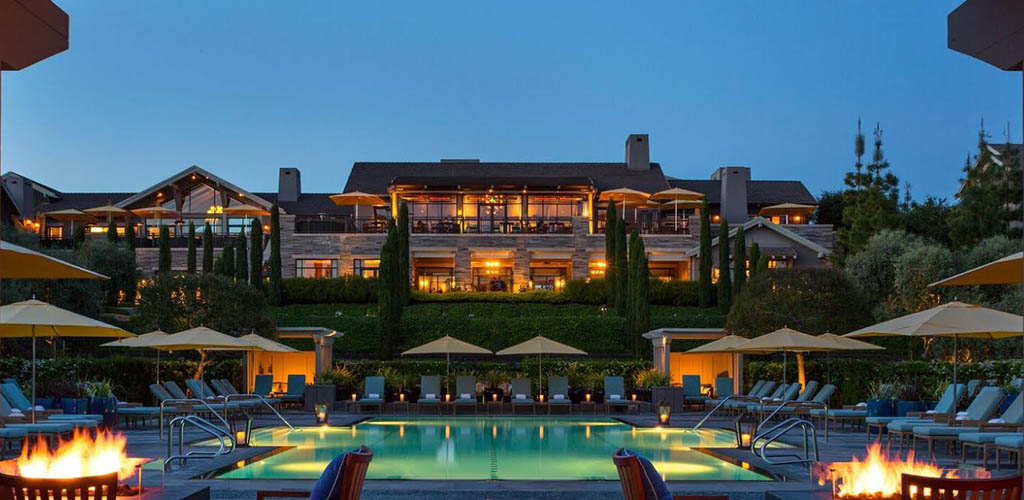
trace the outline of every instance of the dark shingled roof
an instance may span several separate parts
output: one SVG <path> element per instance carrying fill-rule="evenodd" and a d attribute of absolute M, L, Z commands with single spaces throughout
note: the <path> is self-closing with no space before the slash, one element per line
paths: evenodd
<path fill-rule="evenodd" d="M 747 205 L 754 205 L 765 206 L 789 202 L 803 204 L 817 204 L 817 200 L 800 181 L 752 180 L 747 182 Z M 710 204 L 719 204 L 721 200 L 721 184 L 719 180 L 703 180 L 675 179 L 668 181 L 671 186 L 703 193 Z"/>
<path fill-rule="evenodd" d="M 48 212 L 69 209 L 74 209 L 83 210 L 103 206 L 109 204 L 114 204 L 135 194 L 132 192 L 92 192 L 88 193 L 78 192 L 61 192 L 61 198 L 49 202 L 38 206 L 37 209 L 42 212 Z"/>
<path fill-rule="evenodd" d="M 643 171 L 627 170 L 625 163 L 530 163 L 508 162 L 357 162 L 353 165 L 344 192 L 359 191 L 377 194 L 386 193 L 388 185 L 397 177 L 444 177 L 452 179 L 508 178 L 531 179 L 548 186 L 553 178 L 589 178 L 599 191 L 625 187 L 651 193 L 669 188 L 660 166 L 656 163 L 651 163 L 651 169 Z"/>
<path fill-rule="evenodd" d="M 506 186 L 516 188 L 524 186 L 554 188 L 561 186 L 593 186 L 593 181 L 588 177 L 503 177 L 481 176 L 462 176 L 458 177 L 438 176 L 398 176 L 391 181 L 397 185 L 417 185 L 433 187 L 478 186 Z"/>
<path fill-rule="evenodd" d="M 292 202 L 279 202 L 279 206 L 285 213 L 295 215 L 316 215 L 320 214 L 335 215 L 340 215 L 351 211 L 351 207 L 341 207 L 333 203 L 329 197 L 333 194 L 338 193 L 301 193 L 298 201 Z M 254 194 L 272 203 L 277 201 L 278 193 L 268 192 L 259 192 Z"/>

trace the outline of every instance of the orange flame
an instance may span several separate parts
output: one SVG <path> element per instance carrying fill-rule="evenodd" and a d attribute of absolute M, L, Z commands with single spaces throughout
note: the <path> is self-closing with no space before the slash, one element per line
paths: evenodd
<path fill-rule="evenodd" d="M 60 440 L 58 448 L 51 453 L 44 438 L 39 438 L 33 446 L 26 442 L 21 455 L 14 461 L 19 476 L 34 478 L 70 478 L 102 475 L 117 472 L 120 479 L 130 477 L 139 461 L 135 459 L 129 459 L 125 453 L 126 441 L 125 436 L 107 431 L 98 431 L 94 439 L 88 431 L 76 429 L 73 438 L 69 441 Z"/>
<path fill-rule="evenodd" d="M 901 475 L 905 473 L 922 476 L 959 478 L 956 470 L 943 469 L 932 463 L 916 461 L 913 450 L 909 452 L 906 458 L 892 457 L 882 451 L 880 442 L 876 442 L 869 446 L 864 461 L 860 461 L 855 458 L 850 462 L 832 464 L 832 477 L 836 495 L 841 498 L 848 497 L 895 497 L 901 494 Z"/>

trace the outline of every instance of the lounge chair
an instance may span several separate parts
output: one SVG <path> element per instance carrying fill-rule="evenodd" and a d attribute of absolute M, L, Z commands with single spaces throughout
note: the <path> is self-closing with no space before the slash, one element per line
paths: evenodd
<path fill-rule="evenodd" d="M 982 380 L 978 379 L 973 379 L 968 381 L 966 385 L 966 392 L 964 397 L 966 401 L 971 401 L 982 386 Z"/>
<path fill-rule="evenodd" d="M 466 407 L 472 407 L 475 413 L 479 410 L 477 409 L 476 388 L 476 379 L 472 376 L 458 376 L 456 380 L 456 398 L 452 404 L 453 415 L 457 413 L 457 408 L 461 406 Z"/>
<path fill-rule="evenodd" d="M 5 382 L 0 385 L 0 393 L 7 401 L 12 409 L 16 409 L 30 417 L 32 412 L 37 412 L 37 420 L 92 420 L 98 422 L 102 422 L 103 415 L 85 414 L 72 414 L 64 415 L 62 410 L 56 409 L 43 410 L 41 411 L 35 410 L 33 406 L 17 384 L 12 382 Z"/>
<path fill-rule="evenodd" d="M 748 404 L 745 409 L 749 412 L 758 412 L 763 416 L 765 412 L 773 411 L 784 403 L 795 401 L 799 395 L 801 388 L 799 383 L 785 384 L 780 388 L 784 388 L 781 395 L 771 398 L 762 398 L 757 404 Z"/>
<path fill-rule="evenodd" d="M 529 406 L 536 415 L 536 408 L 535 401 L 532 396 L 532 381 L 528 378 L 517 378 L 512 381 L 510 389 L 510 401 L 515 415 L 517 408 Z"/>
<path fill-rule="evenodd" d="M 998 408 L 1005 395 L 1003 391 L 996 387 L 983 387 L 968 407 L 966 411 L 958 414 L 954 419 L 948 419 L 943 423 L 920 424 L 918 425 L 902 424 L 898 422 L 890 425 L 895 426 L 898 432 L 906 432 L 906 427 L 911 427 L 910 431 L 913 436 L 912 446 L 916 451 L 916 443 L 918 439 L 924 439 L 928 444 L 929 456 L 934 457 L 934 441 L 941 441 L 955 442 L 961 433 L 968 429 L 975 431 L 987 422 L 990 417 Z M 1020 415 L 1012 416 L 1016 409 L 1011 408 L 1009 417 L 1020 421 Z M 1010 428 L 1015 430 L 1016 424 Z"/>
<path fill-rule="evenodd" d="M 255 375 L 254 382 L 253 392 L 258 395 L 262 396 L 265 398 L 271 397 L 273 382 L 273 376 L 268 374 Z"/>
<path fill-rule="evenodd" d="M 604 379 L 604 398 L 606 413 L 610 413 L 612 407 L 623 407 L 627 409 L 635 404 L 625 397 L 624 382 L 623 377 L 619 376 L 606 376 Z"/>
<path fill-rule="evenodd" d="M 419 412 L 421 407 L 425 405 L 427 406 L 434 405 L 440 415 L 440 376 L 421 376 L 420 397 L 417 401 L 417 412 Z"/>
<path fill-rule="evenodd" d="M 701 380 L 699 375 L 683 375 L 681 381 L 683 393 L 683 406 L 695 406 L 704 407 L 706 400 L 701 393 Z"/>
<path fill-rule="evenodd" d="M 760 401 L 765 398 L 772 399 L 779 399 L 788 387 L 788 384 L 778 384 L 772 381 L 766 381 L 757 391 L 753 392 L 754 396 L 745 396 L 731 399 L 724 404 L 724 407 L 730 411 L 746 411 L 748 406 L 752 403 L 760 404 Z"/>
<path fill-rule="evenodd" d="M 548 380 L 548 388 L 549 392 L 548 405 L 548 414 L 551 415 L 553 407 L 562 407 L 566 408 L 568 414 L 572 412 L 572 402 L 569 396 L 569 391 L 568 378 L 565 376 L 550 376 Z"/>
<path fill-rule="evenodd" d="M 735 401 L 742 398 L 752 400 L 761 390 L 761 388 L 768 382 L 764 380 L 758 380 L 746 394 L 737 394 L 731 399 L 728 401 Z M 706 402 L 706 406 L 716 406 L 720 404 L 730 396 L 734 395 L 731 389 L 728 396 L 720 393 L 719 392 L 716 386 L 716 393 L 714 398 L 710 399 Z"/>
<path fill-rule="evenodd" d="M 287 392 L 279 396 L 279 399 L 284 403 L 292 403 L 301 406 L 304 400 L 304 393 L 306 382 L 306 378 L 304 374 L 289 374 L 287 378 Z"/>
<path fill-rule="evenodd" d="M 804 414 L 812 416 L 810 417 L 824 416 L 826 411 L 822 406 L 827 407 L 829 401 L 838 389 L 834 384 L 827 384 L 818 390 L 814 397 L 804 401 L 796 401 L 786 404 L 779 410 L 779 414 L 791 415 L 796 414 Z M 808 382 L 808 387 L 812 384 Z"/>
<path fill-rule="evenodd" d="M 1024 462 L 1021 450 L 1024 449 L 1024 435 L 1017 435 L 1015 436 L 1003 436 L 995 438 L 994 446 L 996 453 L 996 467 L 998 471 L 1001 466 L 1001 452 L 1005 451 L 1011 454 L 1017 454 L 1017 460 L 1018 468 L 1020 468 Z"/>
<path fill-rule="evenodd" d="M 177 399 L 205 399 L 199 394 L 194 394 L 191 398 L 178 386 L 176 382 L 172 381 L 165 381 L 163 386 L 166 390 L 166 392 L 170 394 L 172 398 Z"/>
<path fill-rule="evenodd" d="M 624 500 L 729 500 L 729 495 L 713 495 L 705 496 L 687 495 L 673 496 L 668 488 L 661 475 L 650 461 L 629 450 L 623 448 L 615 452 L 612 457 L 613 462 L 617 470 Z"/>
<path fill-rule="evenodd" d="M 9 403 L 6 398 L 0 395 L 0 424 L 5 428 L 19 429 L 24 431 L 28 434 L 41 434 L 49 437 L 62 435 L 70 433 L 78 426 L 76 421 L 71 420 L 59 421 L 37 420 L 37 423 L 31 423 L 30 416 L 20 413 L 16 413 Z M 92 427 L 96 426 L 94 421 Z"/>
<path fill-rule="evenodd" d="M 783 400 L 778 403 L 770 401 L 765 401 L 760 410 L 762 417 L 773 412 L 777 409 L 782 413 L 787 409 L 795 407 L 796 404 L 808 402 L 818 392 L 819 382 L 812 380 L 800 391 L 800 383 L 793 383 L 787 390 Z M 791 397 L 785 400 L 785 396 Z"/>
<path fill-rule="evenodd" d="M 15 427 L 5 426 L 0 428 L 0 460 L 3 460 L 8 446 L 8 442 L 21 441 L 25 439 L 28 433 L 27 429 Z"/>
<path fill-rule="evenodd" d="M 715 379 L 714 386 L 714 395 L 716 399 L 722 399 L 734 395 L 734 380 L 730 377 L 719 377 Z M 711 404 L 713 400 L 706 400 L 706 405 Z"/>
<path fill-rule="evenodd" d="M 787 390 L 790 390 L 790 384 L 782 384 L 775 387 L 774 391 L 767 395 L 751 400 L 745 398 L 732 400 L 726 403 L 725 407 L 736 412 L 758 412 L 760 407 L 767 401 L 782 401 Z M 762 388 L 770 386 L 766 385 Z"/>
<path fill-rule="evenodd" d="M 252 396 L 252 394 L 244 394 L 238 391 L 228 379 L 219 379 L 219 382 L 224 391 L 229 395 L 234 397 L 241 396 Z M 261 396 L 267 403 L 273 406 L 280 405 L 281 401 L 277 398 L 269 396 Z M 250 397 L 249 399 L 254 400 L 253 406 L 262 406 L 262 402 L 258 399 L 254 397 Z M 245 401 L 246 399 L 242 399 L 240 400 Z"/>
<path fill-rule="evenodd" d="M 373 376 L 371 377 L 366 377 L 364 381 L 364 386 L 363 397 L 358 400 L 358 408 L 361 413 L 364 406 L 378 406 L 379 413 L 383 413 L 383 408 L 385 401 L 385 378 L 381 376 Z"/>
<path fill-rule="evenodd" d="M 887 428 L 888 424 L 897 421 L 922 420 L 929 421 L 932 415 L 940 414 L 948 414 L 955 413 L 958 402 L 962 398 L 966 388 L 964 384 L 949 384 L 940 399 L 937 403 L 934 410 L 923 412 L 915 412 L 902 417 L 896 416 L 870 416 L 865 418 L 866 430 L 868 436 L 870 437 L 872 428 L 877 429 L 880 437 L 883 430 Z"/>
<path fill-rule="evenodd" d="M 979 453 L 983 455 L 984 463 L 987 467 L 988 450 L 994 443 L 996 437 L 1021 434 L 1019 431 L 1024 423 L 1024 399 L 1019 392 L 1014 399 L 1003 413 L 996 419 L 978 423 L 962 423 L 964 431 L 959 434 L 958 439 L 962 445 L 962 462 L 966 462 L 967 450 L 972 447 L 978 448 Z"/>
<path fill-rule="evenodd" d="M 157 402 L 158 407 L 163 406 L 165 413 L 196 413 L 209 412 L 209 408 L 203 405 L 190 402 L 174 402 L 163 404 L 167 401 L 178 399 L 190 399 L 188 398 L 177 398 L 164 386 L 155 383 L 148 386 L 150 390 Z"/>
<path fill-rule="evenodd" d="M 312 491 L 280 490 L 259 490 L 256 494 L 257 500 L 264 500 L 270 498 L 308 498 L 312 500 L 356 500 L 360 498 L 366 473 L 373 456 L 372 450 L 362 445 L 358 450 L 349 452 L 334 458 L 327 466 L 319 479 L 314 485 Z"/>

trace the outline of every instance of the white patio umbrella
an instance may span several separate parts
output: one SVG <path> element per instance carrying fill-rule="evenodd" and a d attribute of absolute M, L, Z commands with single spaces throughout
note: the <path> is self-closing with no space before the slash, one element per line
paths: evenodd
<path fill-rule="evenodd" d="M 196 350 L 200 352 L 199 377 L 200 381 L 204 380 L 203 375 L 203 366 L 206 356 L 206 351 L 211 350 L 263 350 L 263 348 L 248 341 L 219 332 L 206 327 L 201 326 L 156 339 L 148 347 L 172 351 L 181 350 Z M 206 395 L 202 394 L 199 399 L 204 399 Z"/>
<path fill-rule="evenodd" d="M 678 209 L 681 201 L 695 202 L 699 203 L 699 200 L 703 199 L 704 194 L 676 187 L 670 189 L 657 192 L 650 196 L 650 200 L 672 200 L 669 202 L 673 205 L 674 213 L 675 229 L 678 230 Z"/>
<path fill-rule="evenodd" d="M 450 354 L 491 355 L 493 352 L 484 348 L 457 339 L 450 336 L 445 336 L 435 340 L 403 352 L 401 356 L 414 355 L 425 355 L 444 354 L 446 359 L 446 375 L 445 379 L 446 387 L 446 392 L 449 392 L 450 364 Z"/>
<path fill-rule="evenodd" d="M 824 352 L 832 349 L 827 342 L 814 336 L 784 327 L 775 331 L 755 338 L 726 350 L 726 352 L 738 352 L 764 354 L 768 354 L 780 352 L 784 352 L 784 370 L 783 383 L 787 382 L 787 365 L 786 360 L 788 352 L 793 352 L 799 355 L 805 352 Z M 801 371 L 797 378 L 802 382 L 804 375 Z"/>
<path fill-rule="evenodd" d="M 536 354 L 538 357 L 538 390 L 543 389 L 544 381 L 542 375 L 542 355 L 546 354 L 551 355 L 587 355 L 588 353 L 579 349 L 557 342 L 542 336 L 538 336 L 495 353 L 500 356 L 513 355 L 531 355 Z"/>
<path fill-rule="evenodd" d="M 133 337 L 118 340 L 102 344 L 101 347 L 117 347 L 140 348 L 144 347 L 153 348 L 151 344 L 155 341 L 167 337 L 169 334 L 160 330 L 150 332 Z M 162 349 L 157 348 L 156 375 L 156 382 L 160 384 L 160 354 Z"/>

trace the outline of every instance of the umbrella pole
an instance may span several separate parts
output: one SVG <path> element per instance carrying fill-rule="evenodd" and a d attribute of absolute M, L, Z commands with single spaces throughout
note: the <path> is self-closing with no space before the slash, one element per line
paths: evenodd
<path fill-rule="evenodd" d="M 446 351 L 446 376 L 445 380 L 446 394 L 450 394 L 450 352 Z"/>
<path fill-rule="evenodd" d="M 953 337 L 954 342 L 953 357 L 953 383 L 955 388 L 957 381 L 957 369 L 958 339 L 958 335 L 954 334 Z"/>
<path fill-rule="evenodd" d="M 827 384 L 831 384 L 830 373 L 830 352 L 826 352 L 827 368 Z"/>
<path fill-rule="evenodd" d="M 32 390 L 31 388 L 32 396 L 30 403 L 32 407 L 31 409 L 32 423 L 36 422 L 35 400 L 36 398 L 36 348 L 35 325 L 31 326 L 32 334 Z"/>
<path fill-rule="evenodd" d="M 156 376 L 157 384 L 160 384 L 160 351 L 158 348 L 157 352 L 156 371 Z"/>
<path fill-rule="evenodd" d="M 675 230 L 678 231 L 678 198 L 675 199 L 676 203 L 674 205 L 674 212 Z"/>
<path fill-rule="evenodd" d="M 542 354 L 538 354 L 538 389 L 540 395 L 543 389 L 542 366 Z"/>
<path fill-rule="evenodd" d="M 784 367 L 783 375 L 783 379 L 782 384 L 786 384 L 787 380 L 788 358 L 788 352 L 783 350 L 784 354 L 784 358 L 783 369 Z"/>

